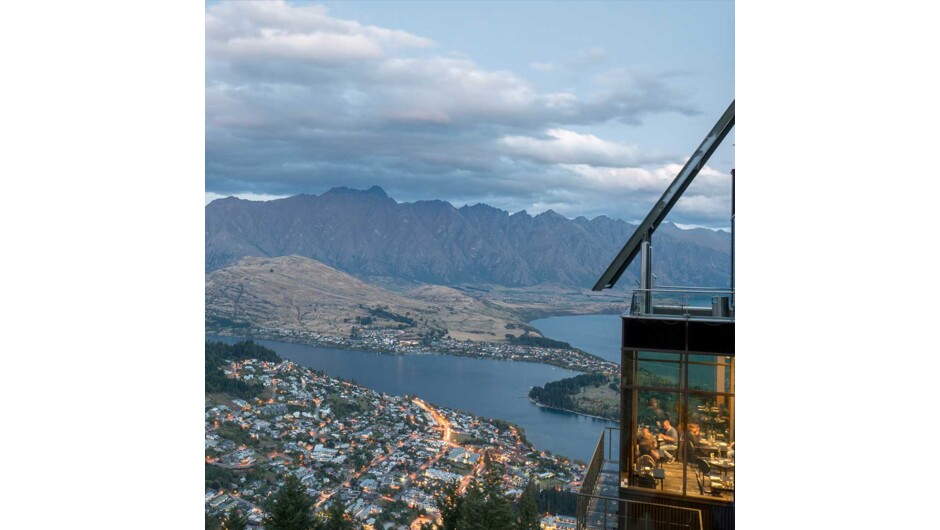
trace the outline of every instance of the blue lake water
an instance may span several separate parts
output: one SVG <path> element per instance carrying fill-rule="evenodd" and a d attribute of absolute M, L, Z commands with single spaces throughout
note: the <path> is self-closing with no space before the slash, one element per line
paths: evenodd
<path fill-rule="evenodd" d="M 530 324 L 547 337 L 566 342 L 579 349 L 619 364 L 621 360 L 620 350 L 621 342 L 621 317 L 617 315 L 585 315 L 581 316 L 571 316 L 551 317 L 532 321 Z"/>
<path fill-rule="evenodd" d="M 282 357 L 304 366 L 321 370 L 330 375 L 352 380 L 367 387 L 392 395 L 416 395 L 432 403 L 462 410 L 486 417 L 502 419 L 520 425 L 525 431 L 528 438 L 537 448 L 587 462 L 591 457 L 604 426 L 616 426 L 616 423 L 536 406 L 528 400 L 527 392 L 533 386 L 577 375 L 572 371 L 540 364 L 438 355 L 392 355 L 256 340 L 261 344 L 274 350 Z M 568 341 L 575 345 L 571 330 L 567 331 L 561 322 L 554 321 L 553 333 L 543 330 L 551 338 Z M 568 320 L 570 328 L 577 328 L 588 318 L 593 325 L 601 326 L 591 317 L 561 317 Z M 207 339 L 232 343 L 241 339 L 206 335 Z M 614 322 L 617 336 L 613 348 L 619 346 L 619 324 Z"/>

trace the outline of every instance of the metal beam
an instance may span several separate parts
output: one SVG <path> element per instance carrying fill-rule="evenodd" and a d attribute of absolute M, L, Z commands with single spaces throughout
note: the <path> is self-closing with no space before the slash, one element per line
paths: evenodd
<path fill-rule="evenodd" d="M 652 234 L 668 214 L 716 149 L 735 124 L 735 102 L 733 101 L 661 197 L 648 214 L 593 288 L 596 291 L 613 287 L 639 251 L 645 235 Z"/>

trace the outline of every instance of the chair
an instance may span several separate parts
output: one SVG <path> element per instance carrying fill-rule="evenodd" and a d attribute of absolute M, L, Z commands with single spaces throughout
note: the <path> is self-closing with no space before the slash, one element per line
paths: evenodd
<path fill-rule="evenodd" d="M 654 474 L 656 466 L 656 463 L 650 455 L 642 455 L 637 459 L 636 464 L 637 486 L 655 489 L 656 485 Z"/>
<path fill-rule="evenodd" d="M 678 452 L 681 453 L 682 462 L 694 463 L 699 456 L 695 446 L 690 439 L 684 439 L 681 447 L 685 450 Z"/>
<path fill-rule="evenodd" d="M 692 469 L 699 489 L 700 494 L 704 496 L 706 493 L 706 485 L 705 480 L 709 475 L 711 471 L 711 466 L 704 460 L 698 457 L 694 457 Z"/>
<path fill-rule="evenodd" d="M 700 493 L 703 496 L 707 494 L 714 496 L 720 496 L 722 492 L 713 490 L 711 486 L 713 470 L 710 464 L 704 459 L 696 457 L 692 467 Z M 720 483 L 721 479 L 716 475 L 714 479 Z"/>

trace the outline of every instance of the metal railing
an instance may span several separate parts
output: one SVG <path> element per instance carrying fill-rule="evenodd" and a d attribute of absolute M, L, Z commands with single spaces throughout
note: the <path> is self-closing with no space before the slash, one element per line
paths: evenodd
<path fill-rule="evenodd" d="M 630 316 L 654 316 L 658 318 L 688 318 L 714 320 L 734 320 L 734 289 L 723 289 L 688 287 L 658 287 L 651 289 L 634 289 L 632 294 Z"/>
<path fill-rule="evenodd" d="M 579 507 L 582 500 L 591 500 L 592 508 L 584 513 L 577 521 L 577 530 L 703 530 L 703 518 L 701 510 L 692 508 L 602 496 L 593 496 L 589 499 L 584 499 L 579 494 Z"/>
<path fill-rule="evenodd" d="M 578 530 L 597 527 L 597 521 L 616 518 L 617 514 L 610 508 L 616 508 L 603 503 L 598 507 L 599 501 L 607 496 L 616 495 L 619 487 L 619 468 L 618 463 L 614 456 L 615 447 L 619 442 L 619 429 L 611 427 L 605 427 L 602 431 L 591 461 L 588 466 L 579 494 L 576 516 L 578 523 Z"/>
<path fill-rule="evenodd" d="M 620 486 L 619 462 L 614 456 L 615 451 L 619 453 L 619 432 L 616 428 L 606 427 L 602 432 L 579 492 L 576 515 L 577 523 L 577 530 L 703 530 L 702 515 L 700 510 L 678 506 L 645 502 L 619 498 Z"/>
<path fill-rule="evenodd" d="M 578 530 L 584 530 L 583 522 L 587 520 L 587 513 L 592 509 L 590 496 L 592 496 L 596 493 L 601 469 L 604 461 L 605 441 L 605 431 L 602 431 L 598 444 L 586 471 L 579 494 L 576 515 Z M 588 495 L 583 498 L 582 495 Z"/>

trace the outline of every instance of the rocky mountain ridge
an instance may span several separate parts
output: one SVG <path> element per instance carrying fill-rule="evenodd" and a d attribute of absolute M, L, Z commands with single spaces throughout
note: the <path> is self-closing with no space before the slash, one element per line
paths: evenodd
<path fill-rule="evenodd" d="M 264 202 L 229 198 L 216 200 L 206 206 L 206 272 L 232 265 L 245 256 L 270 257 L 296 255 L 308 257 L 360 278 L 385 277 L 438 285 L 487 284 L 521 287 L 544 284 L 590 288 L 630 236 L 635 226 L 606 216 L 569 219 L 550 210 L 534 216 L 523 211 L 512 214 L 485 204 L 457 207 L 441 200 L 398 203 L 377 186 L 365 190 L 334 188 L 320 195 L 301 195 Z M 654 235 L 654 274 L 661 285 L 726 286 L 730 279 L 730 234 L 706 229 L 683 230 L 671 224 L 663 224 Z M 635 263 L 623 277 L 617 288 L 632 288 L 638 271 Z"/>

